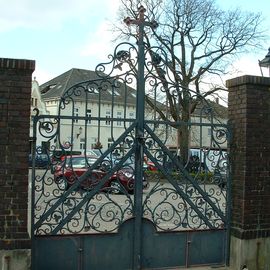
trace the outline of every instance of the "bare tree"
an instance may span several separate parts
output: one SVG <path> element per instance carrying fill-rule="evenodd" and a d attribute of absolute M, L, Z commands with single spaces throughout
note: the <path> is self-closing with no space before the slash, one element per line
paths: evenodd
<path fill-rule="evenodd" d="M 188 160 L 189 128 L 185 125 L 176 125 L 180 122 L 188 122 L 199 101 L 198 96 L 205 98 L 225 88 L 215 85 L 206 89 L 203 86 L 208 75 L 220 76 L 226 73 L 230 62 L 235 56 L 251 48 L 258 48 L 264 36 L 261 27 L 262 18 L 260 14 L 242 12 L 240 9 L 222 11 L 216 4 L 214 0 L 145 0 L 141 1 L 129 0 L 121 0 L 119 13 L 122 18 L 129 17 L 134 18 L 138 17 L 138 7 L 142 5 L 146 8 L 147 20 L 157 22 L 158 27 L 148 27 L 145 31 L 144 35 L 145 47 L 151 57 L 152 71 L 156 75 L 158 88 L 164 93 L 169 109 L 170 118 L 177 124 L 173 125 L 178 131 L 178 142 L 183 160 Z M 116 28 L 122 38 L 137 38 L 137 34 L 134 28 L 122 25 Z M 167 116 L 160 109 L 159 116 L 165 120 Z M 147 103 L 152 106 L 150 98 L 146 99 Z"/>

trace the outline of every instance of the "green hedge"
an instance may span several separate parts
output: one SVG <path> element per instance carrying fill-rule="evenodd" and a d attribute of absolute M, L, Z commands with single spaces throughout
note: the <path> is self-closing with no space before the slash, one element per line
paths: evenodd
<path fill-rule="evenodd" d="M 200 182 L 205 183 L 209 183 L 213 181 L 213 173 L 211 172 L 200 172 L 196 173 L 192 172 L 193 173 L 189 173 L 191 177 Z M 167 181 L 162 173 L 158 171 L 148 171 L 148 170 L 144 172 L 146 176 L 148 181 L 155 181 L 159 180 L 162 182 L 167 182 Z M 177 181 L 185 180 L 185 178 L 181 173 L 177 172 L 173 172 L 172 171 L 171 176 Z"/>

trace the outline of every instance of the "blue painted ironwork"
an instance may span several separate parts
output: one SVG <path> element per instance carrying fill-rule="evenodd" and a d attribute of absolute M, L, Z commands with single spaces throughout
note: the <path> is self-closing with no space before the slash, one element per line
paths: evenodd
<path fill-rule="evenodd" d="M 143 41 L 144 27 L 156 27 L 157 23 L 144 21 L 144 10 L 141 6 L 137 20 L 127 19 L 125 23 L 138 25 L 139 34 L 136 46 L 127 42 L 120 43 L 109 58 L 109 62 L 99 64 L 96 68 L 96 78 L 80 82 L 69 88 L 57 102 L 58 113 L 54 115 L 40 115 L 37 109 L 33 121 L 33 135 L 36 139 L 33 144 L 32 161 L 32 210 L 31 235 L 33 243 L 32 269 L 62 269 L 61 261 L 71 254 L 76 253 L 73 259 L 65 265 L 65 269 L 105 269 L 109 264 L 111 269 L 153 269 L 169 267 L 179 267 L 206 264 L 226 264 L 228 258 L 230 211 L 230 168 L 226 148 L 230 139 L 230 131 L 228 125 L 219 121 L 211 103 L 190 89 L 183 89 L 170 78 L 169 63 L 165 51 L 157 47 L 146 48 Z M 171 120 L 167 113 L 169 106 L 164 98 L 169 90 L 170 95 L 185 95 L 186 99 L 197 104 L 196 117 L 187 122 Z M 192 132 L 197 148 L 191 149 L 188 160 L 184 161 L 168 146 L 175 140 L 174 131 L 184 126 Z M 94 136 L 101 142 L 106 132 L 110 134 L 110 143 L 105 151 L 98 149 L 96 157 L 90 146 L 89 139 Z M 46 155 L 48 162 L 43 168 L 37 168 L 35 157 L 41 154 Z M 36 145 L 38 136 L 46 142 L 43 146 Z M 165 90 L 161 75 L 167 76 L 167 84 Z M 78 149 L 79 137 L 84 137 L 83 145 Z M 96 109 L 89 114 L 89 108 L 97 103 Z M 83 108 L 80 113 L 75 110 L 79 103 Z M 117 250 L 121 253 L 121 262 L 118 261 Z M 115 113 L 121 108 L 122 112 L 120 116 Z M 170 252 L 166 255 L 164 249 Z"/>

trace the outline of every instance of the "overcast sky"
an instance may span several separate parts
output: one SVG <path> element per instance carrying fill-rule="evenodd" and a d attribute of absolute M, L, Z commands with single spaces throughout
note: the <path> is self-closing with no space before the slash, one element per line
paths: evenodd
<path fill-rule="evenodd" d="M 0 0 L 0 8 L 1 12 L 0 21 L 0 57 L 27 59 L 31 59 L 36 61 L 36 70 L 33 74 L 40 84 L 41 84 L 55 77 L 72 68 L 94 69 L 97 64 L 107 60 L 107 55 L 113 52 L 113 45 L 111 44 L 112 34 L 108 30 L 117 13 L 118 4 L 118 0 Z M 269 17 L 270 5 L 270 0 L 217 0 L 217 2 L 222 8 L 237 7 L 248 11 L 261 12 L 267 18 L 265 21 L 265 27 L 269 29 L 269 37 L 270 35 L 270 21 Z M 244 74 L 259 75 L 258 59 L 264 58 L 270 45 L 270 40 L 269 44 L 265 44 L 265 51 L 255 52 L 242 58 L 236 63 L 237 67 L 241 69 Z"/>

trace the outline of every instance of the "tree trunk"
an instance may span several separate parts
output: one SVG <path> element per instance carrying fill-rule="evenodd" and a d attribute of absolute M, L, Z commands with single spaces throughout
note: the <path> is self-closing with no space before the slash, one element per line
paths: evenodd
<path fill-rule="evenodd" d="M 180 159 L 184 166 L 187 163 L 189 154 L 189 128 L 187 124 L 189 122 L 185 120 L 187 119 L 183 119 L 183 123 L 179 126 L 177 128 L 177 148 L 179 151 L 179 155 Z"/>
<path fill-rule="evenodd" d="M 188 161 L 189 153 L 190 129 L 188 123 L 189 125 L 190 115 L 190 97 L 188 89 L 188 83 L 182 83 L 183 87 L 182 90 L 183 92 L 182 99 L 180 95 L 178 103 L 180 105 L 181 103 L 181 110 L 179 107 L 179 113 L 180 125 L 177 126 L 177 147 L 179 154 L 180 159 L 184 166 Z"/>

